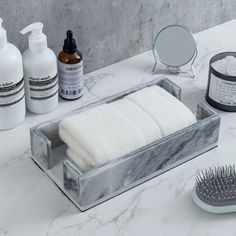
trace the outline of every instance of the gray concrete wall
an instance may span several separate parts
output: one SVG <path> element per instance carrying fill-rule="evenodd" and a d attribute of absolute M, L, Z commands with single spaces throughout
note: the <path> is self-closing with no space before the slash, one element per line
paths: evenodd
<path fill-rule="evenodd" d="M 231 19 L 235 18 L 236 14 L 236 0 L 132 0 L 0 0 L 0 15 L 4 20 L 4 25 L 8 32 L 8 38 L 22 50 L 26 48 L 27 39 L 18 33 L 21 29 L 30 23 L 37 21 L 42 21 L 45 25 L 45 31 L 48 36 L 48 44 L 57 52 L 61 49 L 65 35 L 66 29 L 72 29 L 75 33 L 80 50 L 83 52 L 85 60 L 85 72 L 92 71 L 118 61 L 135 55 L 150 49 L 154 34 L 166 25 L 176 23 L 184 25 L 196 32 Z"/>

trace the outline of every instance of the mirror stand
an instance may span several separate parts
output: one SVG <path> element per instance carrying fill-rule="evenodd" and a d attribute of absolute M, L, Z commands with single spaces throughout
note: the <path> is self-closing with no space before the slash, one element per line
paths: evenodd
<path fill-rule="evenodd" d="M 168 66 L 164 64 L 160 61 L 156 55 L 156 54 L 154 51 L 153 53 L 156 61 L 153 68 L 152 73 L 153 74 L 160 74 L 177 75 L 182 76 L 190 78 L 194 78 L 195 76 L 195 72 L 194 67 L 193 65 L 198 53 L 197 49 L 195 53 L 195 54 L 192 60 L 188 63 L 190 67 L 184 70 L 182 70 L 180 66 Z M 165 67 L 164 69 L 160 68 L 158 68 L 158 64 L 166 66 Z"/>

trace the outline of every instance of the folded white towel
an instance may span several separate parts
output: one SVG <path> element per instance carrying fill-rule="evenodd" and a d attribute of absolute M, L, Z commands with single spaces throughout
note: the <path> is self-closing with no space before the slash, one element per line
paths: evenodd
<path fill-rule="evenodd" d="M 179 130 L 186 127 L 188 122 L 186 121 L 185 117 L 190 111 L 185 110 L 183 111 L 184 115 L 180 119 L 180 114 L 176 112 L 176 109 L 174 104 L 170 103 L 170 101 L 166 98 L 166 94 L 164 93 L 161 95 L 155 87 L 158 87 L 156 86 L 152 86 L 138 91 L 127 96 L 126 98 L 129 99 L 134 102 L 141 108 L 151 116 L 161 128 L 162 130 L 163 136 L 166 136 Z M 176 106 L 179 107 L 178 103 Z M 179 109 L 181 110 L 181 106 Z"/>
<path fill-rule="evenodd" d="M 70 148 L 68 148 L 66 152 L 68 157 L 69 157 L 82 169 L 80 170 L 87 171 L 93 168 L 95 166 L 90 165 L 92 164 L 90 163 L 86 160 L 82 158 L 81 159 L 81 155 L 79 155 L 76 153 Z"/>
<path fill-rule="evenodd" d="M 163 137 L 162 132 L 159 125 L 144 111 L 135 103 L 125 98 L 124 98 L 109 104 L 114 107 L 117 111 L 121 113 L 135 125 L 140 131 L 143 135 L 145 139 L 146 144 L 149 144 L 154 141 Z"/>
<path fill-rule="evenodd" d="M 186 106 L 179 100 L 175 97 L 159 86 L 151 86 L 153 87 L 149 87 L 152 89 L 163 97 L 165 97 L 169 105 L 173 108 L 176 113 L 176 119 L 180 119 L 184 122 L 186 126 L 189 126 L 195 123 L 196 123 L 196 118 L 194 115 L 187 106 Z M 173 106 L 170 105 L 172 104 Z"/>
<path fill-rule="evenodd" d="M 70 117 L 63 119 L 59 128 L 59 134 L 61 138 L 74 153 L 94 167 L 102 164 L 133 151 L 146 144 L 144 137 L 138 128 L 134 125 L 124 116 L 117 111 L 110 104 L 103 104 Z"/>
<path fill-rule="evenodd" d="M 177 99 L 158 86 L 153 86 L 138 91 L 131 94 L 122 99 L 116 101 L 109 104 L 103 104 L 62 120 L 59 125 L 59 135 L 68 147 L 67 151 L 67 155 L 79 165 L 82 170 L 86 171 L 129 153 L 139 148 L 196 122 L 196 119 L 189 109 Z"/>

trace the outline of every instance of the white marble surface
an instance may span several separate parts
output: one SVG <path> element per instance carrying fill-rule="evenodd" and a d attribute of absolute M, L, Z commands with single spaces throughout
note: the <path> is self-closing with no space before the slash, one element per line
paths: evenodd
<path fill-rule="evenodd" d="M 189 236 L 200 235 L 236 235 L 235 214 L 223 215 L 214 215 L 204 212 L 196 207 L 192 201 L 190 193 L 194 183 L 194 177 L 198 170 L 206 167 L 236 162 L 236 113 L 227 113 L 219 111 L 222 119 L 219 143 L 219 147 L 193 160 L 139 186 L 84 213 L 78 211 L 75 207 L 30 159 L 29 142 L 29 128 L 42 121 L 50 119 L 96 99 L 127 89 L 137 84 L 156 77 L 150 74 L 154 62 L 152 53 L 148 52 L 129 59 L 86 75 L 86 92 L 81 100 L 73 102 L 61 102 L 59 108 L 53 113 L 39 116 L 28 114 L 24 123 L 19 127 L 13 130 L 0 132 L 0 235 L 58 235 L 102 236 L 161 235 Z M 208 65 L 210 57 L 216 53 L 227 50 L 236 51 L 236 20 L 195 34 L 199 51 L 199 55 L 195 64 L 197 75 L 195 79 L 184 78 L 171 76 L 173 80 L 183 88 L 183 101 L 195 112 L 197 103 L 204 100 L 208 74 Z"/>

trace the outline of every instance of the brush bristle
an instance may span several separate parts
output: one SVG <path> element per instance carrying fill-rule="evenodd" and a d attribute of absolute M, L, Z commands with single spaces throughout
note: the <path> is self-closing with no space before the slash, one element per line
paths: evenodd
<path fill-rule="evenodd" d="M 236 202 L 236 174 L 235 165 L 230 165 L 232 166 L 228 166 L 213 168 L 200 172 L 196 178 L 196 192 L 199 198 L 203 201 L 209 204 L 222 206 L 220 205 L 230 205 L 234 202 Z"/>

